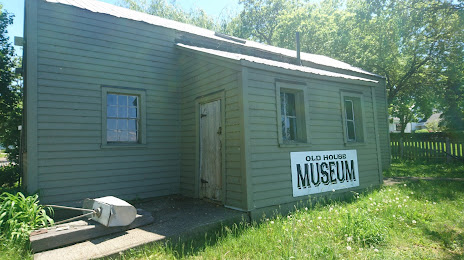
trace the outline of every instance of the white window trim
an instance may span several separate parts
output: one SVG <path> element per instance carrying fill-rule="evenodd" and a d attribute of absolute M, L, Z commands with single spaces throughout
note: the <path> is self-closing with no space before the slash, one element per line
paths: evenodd
<path fill-rule="evenodd" d="M 125 148 L 134 147 L 136 148 L 146 146 L 146 94 L 145 90 L 129 88 L 121 87 L 106 86 L 102 86 L 102 113 L 101 111 L 102 126 L 101 133 L 102 139 L 101 148 L 114 148 L 121 147 Z M 107 97 L 108 93 L 112 94 L 131 95 L 138 96 L 139 101 L 139 110 L 138 112 L 140 117 L 139 121 L 139 125 L 138 142 L 107 142 Z"/>
<path fill-rule="evenodd" d="M 341 109 L 342 113 L 341 113 L 343 132 L 344 143 L 346 146 L 350 146 L 363 145 L 367 144 L 367 136 L 366 125 L 365 108 L 363 94 L 358 92 L 354 92 L 346 91 L 342 90 L 340 93 L 340 101 Z M 348 140 L 348 131 L 346 123 L 346 118 L 345 101 L 345 97 L 352 97 L 359 98 L 360 100 L 362 125 L 363 135 L 362 137 L 363 141 L 360 141 L 356 140 L 352 141 Z M 354 118 L 355 120 L 356 113 L 353 109 L 354 114 Z M 358 127 L 355 122 L 355 129 Z M 358 140 L 357 133 L 355 133 L 356 137 Z M 354 103 L 352 102 L 353 107 L 354 107 Z"/>
<path fill-rule="evenodd" d="M 284 81 L 276 81 L 276 97 L 277 123 L 278 143 L 280 147 L 287 147 L 308 146 L 310 143 L 309 118 L 309 102 L 307 86 L 305 83 L 292 83 Z M 305 132 L 306 140 L 300 141 L 284 141 L 283 139 L 281 125 L 281 94 L 280 96 L 281 91 L 289 93 L 302 94 L 303 100 L 302 99 L 304 109 L 300 107 L 295 107 L 299 112 L 304 114 L 303 116 L 304 126 L 299 126 L 297 121 L 297 132 L 300 127 L 304 127 Z M 294 104 L 297 105 L 297 102 Z"/>

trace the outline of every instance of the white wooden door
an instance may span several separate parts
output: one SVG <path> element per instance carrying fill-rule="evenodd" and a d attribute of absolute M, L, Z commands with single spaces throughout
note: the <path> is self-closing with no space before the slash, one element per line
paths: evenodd
<path fill-rule="evenodd" d="M 221 202 L 222 198 L 222 145 L 221 106 L 221 100 L 218 100 L 200 105 L 200 198 L 206 198 Z"/>

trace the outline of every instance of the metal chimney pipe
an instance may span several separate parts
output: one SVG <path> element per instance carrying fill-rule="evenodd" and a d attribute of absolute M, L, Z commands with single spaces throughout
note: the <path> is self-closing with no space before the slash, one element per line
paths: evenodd
<path fill-rule="evenodd" d="M 300 32 L 297 31 L 296 34 L 296 50 L 297 58 L 296 56 L 297 60 L 297 65 L 301 65 L 300 50 Z"/>

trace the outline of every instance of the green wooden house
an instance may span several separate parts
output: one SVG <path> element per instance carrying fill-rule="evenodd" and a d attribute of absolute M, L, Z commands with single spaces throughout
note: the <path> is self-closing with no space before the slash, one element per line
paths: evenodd
<path fill-rule="evenodd" d="M 25 120 L 23 130 L 25 140 L 23 150 L 24 182 L 29 192 L 39 191 L 42 202 L 72 205 L 85 198 L 112 195 L 128 200 L 177 194 L 216 201 L 226 207 L 252 212 L 257 212 L 279 205 L 291 205 L 308 197 L 358 190 L 382 184 L 382 168 L 389 165 L 388 129 L 385 78 L 324 56 L 296 52 L 216 33 L 212 31 L 91 0 L 26 0 L 24 62 L 25 84 Z"/>

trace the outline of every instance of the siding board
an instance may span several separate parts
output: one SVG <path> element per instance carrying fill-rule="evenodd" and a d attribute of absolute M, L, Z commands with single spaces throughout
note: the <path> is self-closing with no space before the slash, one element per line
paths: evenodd
<path fill-rule="evenodd" d="M 308 77 L 302 78 L 279 72 L 270 72 L 250 67 L 242 70 L 241 61 L 230 61 L 176 48 L 175 42 L 185 33 L 140 22 L 100 14 L 65 5 L 38 1 L 37 30 L 37 82 L 37 149 L 38 189 L 42 190 L 41 200 L 46 203 L 55 202 L 67 204 L 86 197 L 113 195 L 128 199 L 180 193 L 194 197 L 198 185 L 197 112 L 196 102 L 205 96 L 220 91 L 224 93 L 224 112 L 225 200 L 226 205 L 241 208 L 259 208 L 286 202 L 295 202 L 301 198 L 292 198 L 289 153 L 293 151 L 351 149 L 357 149 L 362 187 L 378 184 L 376 157 L 377 151 L 375 144 L 372 94 L 367 87 L 353 84 L 354 81 L 339 79 L 337 83 Z M 133 147 L 101 147 L 102 123 L 102 86 L 133 88 L 146 91 L 146 111 L 147 144 Z M 309 107 L 307 126 L 311 133 L 308 144 L 296 147 L 279 147 L 277 129 L 278 125 L 275 86 L 276 79 L 305 83 L 309 94 L 304 104 Z M 340 94 L 342 90 L 363 94 L 366 131 L 364 144 L 354 147 L 344 146 Z M 380 87 L 375 89 L 377 120 L 380 131 L 387 129 L 385 91 Z M 381 144 L 382 166 L 389 164 L 388 136 L 381 134 L 379 139 Z"/>
<path fill-rule="evenodd" d="M 360 186 L 378 185 L 378 169 L 375 140 L 373 124 L 374 119 L 370 91 L 368 87 L 350 84 L 337 83 L 279 75 L 259 70 L 250 70 L 248 83 L 249 103 L 249 109 L 248 113 L 250 125 L 248 126 L 250 130 L 251 156 L 250 161 L 252 173 L 252 185 L 255 208 L 265 207 L 283 203 L 298 202 L 302 197 L 293 198 L 292 191 L 290 160 L 290 152 L 297 151 L 356 149 L 358 154 L 358 163 L 360 178 Z M 309 144 L 296 147 L 279 147 L 277 132 L 277 114 L 275 82 L 277 78 L 306 84 L 308 98 L 303 105 L 309 106 L 309 118 L 306 124 L 310 131 Z M 362 94 L 364 103 L 363 110 L 364 115 L 363 122 L 366 131 L 364 144 L 353 147 L 345 146 L 343 138 L 343 124 L 341 112 L 341 100 L 340 95 L 341 91 L 351 91 Z"/>
<path fill-rule="evenodd" d="M 243 190 L 242 186 L 244 182 L 240 179 L 241 155 L 239 148 L 241 131 L 240 120 L 241 115 L 239 110 L 238 99 L 238 71 L 230 68 L 234 66 L 225 66 L 190 55 L 182 54 L 181 60 L 182 90 L 182 107 L 180 111 L 182 120 L 182 138 L 181 159 L 182 163 L 180 185 L 182 193 L 189 196 L 195 196 L 195 183 L 195 175 L 197 172 L 195 160 L 199 156 L 196 150 L 196 127 L 199 125 L 196 123 L 197 111 L 196 103 L 198 99 L 212 93 L 220 91 L 224 91 L 225 101 L 224 107 L 225 123 L 223 129 L 225 145 L 225 188 L 225 196 L 224 203 L 229 206 L 243 208 L 244 202 L 242 199 Z"/>
<path fill-rule="evenodd" d="M 140 23 L 84 11 L 65 5 L 40 2 L 38 13 L 38 103 L 37 107 L 38 121 L 38 170 L 41 199 L 44 203 L 57 202 L 69 204 L 87 197 L 95 197 L 107 195 L 119 196 L 124 199 L 140 198 L 179 193 L 180 171 L 179 159 L 181 147 L 179 85 L 177 63 L 177 53 L 174 43 L 175 34 L 155 26 L 146 27 L 142 30 L 134 30 Z M 119 147 L 109 148 L 101 148 L 102 107 L 102 85 L 131 88 L 142 90 L 146 93 L 146 117 L 147 145 L 128 148 Z"/>

